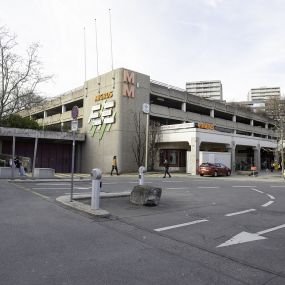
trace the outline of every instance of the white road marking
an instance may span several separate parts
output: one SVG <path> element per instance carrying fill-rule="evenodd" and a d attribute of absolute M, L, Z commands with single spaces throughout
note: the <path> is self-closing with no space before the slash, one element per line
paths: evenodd
<path fill-rule="evenodd" d="M 285 224 L 278 226 L 262 231 L 255 233 L 242 232 L 233 237 L 227 241 L 223 243 L 216 247 L 222 247 L 237 244 L 244 243 L 257 240 L 266 239 L 268 238 L 261 236 L 261 235 L 269 232 L 279 230 L 277 229 L 285 228 Z"/>
<path fill-rule="evenodd" d="M 73 187 L 76 189 L 81 190 L 85 190 L 92 189 L 92 187 Z"/>
<path fill-rule="evenodd" d="M 42 185 L 57 186 L 66 186 L 71 184 L 69 183 L 36 183 L 36 185 Z"/>
<path fill-rule="evenodd" d="M 241 185 L 238 185 L 234 186 L 231 187 L 235 188 L 253 188 L 257 186 L 247 186 Z"/>
<path fill-rule="evenodd" d="M 206 219 L 201 219 L 203 220 L 198 220 L 186 223 L 180 224 L 175 225 L 161 228 L 159 228 L 153 230 L 158 232 L 167 230 L 177 228 L 186 226 L 191 225 L 192 225 L 200 223 L 209 221 Z"/>
<path fill-rule="evenodd" d="M 266 203 L 260 206 L 265 207 L 266 207 L 272 204 L 273 202 L 274 204 L 274 201 L 270 201 Z"/>
<path fill-rule="evenodd" d="M 170 180 L 172 181 L 169 180 L 165 181 L 167 180 L 163 180 L 162 182 L 167 183 L 172 183 L 185 182 L 183 181 L 178 181 Z"/>
<path fill-rule="evenodd" d="M 277 230 L 283 228 L 285 228 L 285 224 L 278 226 L 265 230 L 257 232 L 257 234 L 261 235 L 269 232 Z"/>
<path fill-rule="evenodd" d="M 263 195 L 264 192 L 254 188 L 250 189 L 259 193 L 262 193 Z"/>
<path fill-rule="evenodd" d="M 58 188 L 48 188 L 46 187 L 42 188 L 44 187 L 40 188 L 39 187 L 37 188 L 31 188 L 34 190 L 66 190 L 70 189 L 70 187 L 68 188 L 64 187 Z"/>
<path fill-rule="evenodd" d="M 267 194 L 268 197 L 273 200 L 275 199 L 275 197 L 269 194 Z"/>
<path fill-rule="evenodd" d="M 31 189 L 36 190 L 67 190 L 71 188 L 69 187 L 57 187 L 59 188 L 53 187 L 50 188 L 46 187 L 36 187 Z M 90 187 L 74 187 L 74 189 L 83 190 L 87 190 L 92 188 Z"/>
<path fill-rule="evenodd" d="M 221 187 L 213 186 L 200 186 L 197 188 L 204 189 L 210 189 L 215 188 L 219 188 Z"/>
<path fill-rule="evenodd" d="M 276 185 L 274 186 L 269 186 L 272 188 L 285 188 L 285 186 L 283 185 L 278 185 L 280 186 Z"/>
<path fill-rule="evenodd" d="M 74 192 L 73 195 L 80 195 L 85 194 L 89 194 L 91 193 L 87 193 L 79 192 L 81 193 L 77 192 Z M 70 192 L 66 192 L 68 193 L 65 193 L 65 195 L 70 195 Z"/>
<path fill-rule="evenodd" d="M 105 181 L 101 182 L 104 184 L 102 185 L 114 185 L 128 183 L 134 184 L 138 184 L 138 182 L 136 181 L 123 181 L 109 182 L 103 182 Z"/>
<path fill-rule="evenodd" d="M 187 188 L 167 188 L 165 189 L 172 190 L 180 190 L 191 189 L 189 187 Z"/>
<path fill-rule="evenodd" d="M 238 212 L 226 214 L 225 216 L 229 216 L 227 217 L 232 216 L 242 214 L 250 212 L 256 211 L 256 209 L 250 209 L 246 210 Z"/>

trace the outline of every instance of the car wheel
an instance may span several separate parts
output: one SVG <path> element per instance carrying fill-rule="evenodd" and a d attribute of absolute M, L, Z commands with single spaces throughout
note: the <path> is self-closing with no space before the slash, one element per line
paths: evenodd
<path fill-rule="evenodd" d="M 200 174 L 200 176 L 204 176 L 204 174 Z"/>
<path fill-rule="evenodd" d="M 213 176 L 216 177 L 218 176 L 218 172 L 216 171 L 215 171 Z"/>
<path fill-rule="evenodd" d="M 231 172 L 229 170 L 227 173 L 227 176 L 230 176 L 231 174 Z"/>

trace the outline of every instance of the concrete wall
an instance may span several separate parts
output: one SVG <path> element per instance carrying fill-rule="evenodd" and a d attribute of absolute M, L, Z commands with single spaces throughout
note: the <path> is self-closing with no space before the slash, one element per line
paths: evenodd
<path fill-rule="evenodd" d="M 127 172 L 136 170 L 136 165 L 132 149 L 133 136 L 135 136 L 135 132 L 133 114 L 141 111 L 143 103 L 149 103 L 149 88 L 150 80 L 148 76 L 138 73 L 134 73 L 134 82 L 127 82 L 124 77 L 125 72 L 131 75 L 131 71 L 123 69 L 118 69 L 113 72 L 110 72 L 87 82 L 86 87 L 86 94 L 84 98 L 84 112 L 83 129 L 86 133 L 86 140 L 82 152 L 82 172 L 88 172 L 93 168 L 100 168 L 104 172 L 110 172 L 113 155 L 117 156 L 119 172 Z M 115 122 L 106 128 L 105 135 L 101 136 L 102 129 L 94 132 L 92 128 L 92 122 L 88 122 L 92 107 L 96 104 L 103 105 L 110 101 L 114 101 L 116 105 L 112 108 L 113 116 L 115 113 Z M 96 101 L 96 96 L 108 93 L 113 91 L 113 97 Z M 133 88 L 134 92 L 134 97 L 130 96 L 123 96 L 126 85 L 129 89 Z M 142 126 L 145 126 L 146 120 L 146 116 L 142 113 L 141 120 Z M 105 128 L 103 123 L 101 128 Z M 100 81 L 100 87 L 98 84 Z"/>

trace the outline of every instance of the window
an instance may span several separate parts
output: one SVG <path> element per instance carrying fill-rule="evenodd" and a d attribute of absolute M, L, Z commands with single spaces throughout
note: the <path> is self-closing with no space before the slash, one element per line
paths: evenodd
<path fill-rule="evenodd" d="M 175 167 L 186 167 L 186 150 L 180 149 L 164 149 L 160 150 L 160 161 L 159 165 L 162 166 L 164 166 L 164 160 L 167 159 L 169 163 L 170 166 Z"/>

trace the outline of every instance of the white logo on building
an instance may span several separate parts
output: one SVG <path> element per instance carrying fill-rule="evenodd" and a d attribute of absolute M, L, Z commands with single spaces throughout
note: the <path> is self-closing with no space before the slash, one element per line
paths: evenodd
<path fill-rule="evenodd" d="M 114 111 L 115 105 L 115 101 L 107 101 L 99 103 L 98 103 L 91 108 L 91 112 L 89 116 L 88 122 L 91 126 L 90 131 L 90 135 L 94 137 L 97 133 L 99 135 L 99 139 L 100 141 L 103 137 L 106 131 L 110 131 L 112 124 L 116 123 L 115 122 L 115 120 L 116 112 Z"/>

